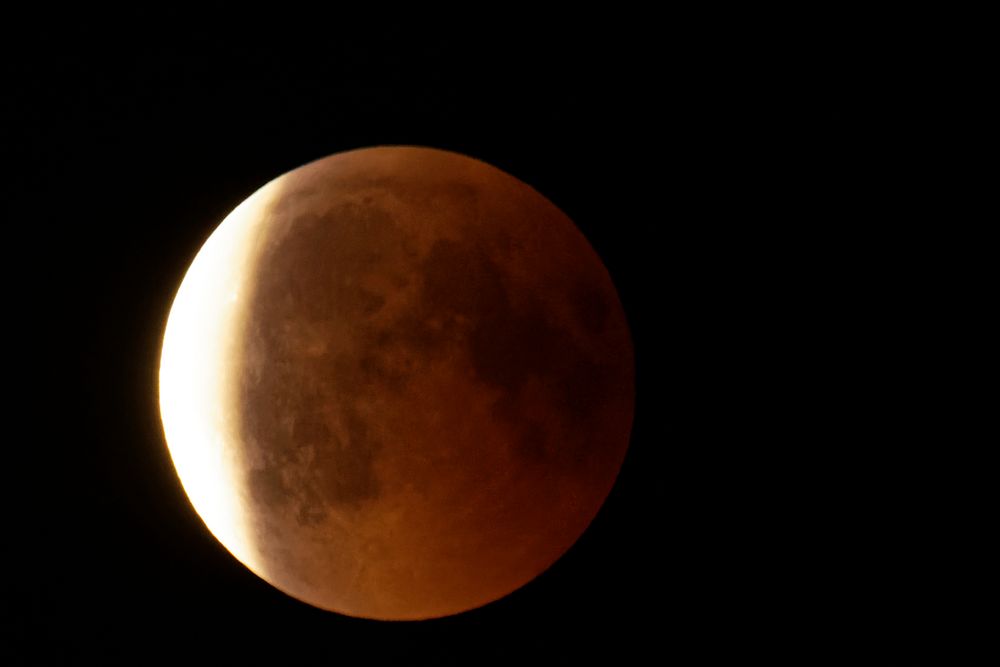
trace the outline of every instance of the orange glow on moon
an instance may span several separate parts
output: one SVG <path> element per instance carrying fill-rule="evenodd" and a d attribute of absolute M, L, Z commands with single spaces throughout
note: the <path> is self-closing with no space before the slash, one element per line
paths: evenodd
<path fill-rule="evenodd" d="M 160 370 L 160 407 L 168 448 L 188 498 L 214 536 L 241 562 L 275 587 L 311 605 L 345 614 L 380 619 L 421 619 L 454 614 L 486 604 L 526 584 L 556 561 L 586 529 L 611 489 L 628 445 L 634 398 L 632 346 L 622 307 L 603 263 L 568 217 L 529 186 L 483 162 L 445 151 L 408 147 L 383 147 L 336 154 L 287 173 L 257 191 L 226 218 L 205 243 L 182 281 L 166 324 Z"/>

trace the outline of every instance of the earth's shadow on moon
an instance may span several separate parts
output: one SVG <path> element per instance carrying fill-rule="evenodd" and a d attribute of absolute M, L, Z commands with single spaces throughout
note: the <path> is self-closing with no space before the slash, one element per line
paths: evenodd
<path fill-rule="evenodd" d="M 631 343 L 621 304 L 601 260 L 568 218 L 531 188 L 490 166 L 453 153 L 411 148 L 384 148 L 338 154 L 285 175 L 248 281 L 246 322 L 234 361 L 235 412 L 243 453 L 244 502 L 264 570 L 256 573 L 290 595 L 314 605 L 354 616 L 384 619 L 435 618 L 477 607 L 513 591 L 549 567 L 584 531 L 610 490 L 627 448 L 634 398 L 634 372 Z"/>

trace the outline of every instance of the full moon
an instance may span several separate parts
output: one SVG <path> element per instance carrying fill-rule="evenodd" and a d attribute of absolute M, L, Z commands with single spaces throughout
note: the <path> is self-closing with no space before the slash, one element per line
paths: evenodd
<path fill-rule="evenodd" d="M 310 605 L 352 616 L 390 620 L 416 620 L 456 614 L 495 601 L 534 579 L 563 555 L 584 532 L 609 494 L 627 451 L 634 406 L 634 355 L 624 312 L 611 278 L 596 252 L 568 217 L 529 185 L 483 162 L 451 152 L 417 147 L 380 147 L 335 154 L 284 174 L 258 190 L 228 215 L 202 246 L 179 287 L 166 324 L 159 370 L 159 401 L 167 446 L 186 494 L 212 534 L 243 564 L 274 587 Z"/>

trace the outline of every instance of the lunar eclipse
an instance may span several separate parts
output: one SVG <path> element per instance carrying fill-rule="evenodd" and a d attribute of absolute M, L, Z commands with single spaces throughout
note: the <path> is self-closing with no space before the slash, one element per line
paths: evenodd
<path fill-rule="evenodd" d="M 665 24 L 622 12 L 579 17 L 495 12 L 485 21 L 420 23 L 391 13 L 361 25 L 334 5 L 302 11 L 71 10 L 12 7 L 4 48 L 3 136 L 8 412 L 7 515 L 0 664 L 506 664 L 640 664 L 651 656 L 674 657 L 857 654 L 886 623 L 884 571 L 868 557 L 878 541 L 898 454 L 876 430 L 851 424 L 852 405 L 865 403 L 864 360 L 883 351 L 870 332 L 899 231 L 877 204 L 886 165 L 884 59 L 893 22 L 826 17 L 790 34 L 776 22 L 682 10 Z"/>
<path fill-rule="evenodd" d="M 347 615 L 386 620 L 424 619 L 456 614 L 494 601 L 526 584 L 557 561 L 582 534 L 608 496 L 628 447 L 634 404 L 633 351 L 624 312 L 603 262 L 569 218 L 530 186 L 482 161 L 442 150 L 412 147 L 382 147 L 339 153 L 284 174 L 258 190 L 231 213 L 208 239 L 186 273 L 167 320 L 160 364 L 160 410 L 169 451 L 185 491 L 208 528 L 235 557 L 271 585 L 308 604 Z"/>

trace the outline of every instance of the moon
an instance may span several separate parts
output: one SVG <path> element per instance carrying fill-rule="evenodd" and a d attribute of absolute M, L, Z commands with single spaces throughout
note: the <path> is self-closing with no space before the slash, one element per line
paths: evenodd
<path fill-rule="evenodd" d="M 378 147 L 335 154 L 286 173 L 262 187 L 227 216 L 206 241 L 184 276 L 167 319 L 160 362 L 159 404 L 167 446 L 185 492 L 212 534 L 243 564 L 274 587 L 310 605 L 350 616 L 388 620 L 417 620 L 461 613 L 504 597 L 544 572 L 574 544 L 596 515 L 614 484 L 628 447 L 634 407 L 634 359 L 627 319 L 612 281 L 599 256 L 568 217 L 532 187 L 484 162 L 452 152 L 420 147 Z"/>

